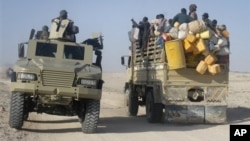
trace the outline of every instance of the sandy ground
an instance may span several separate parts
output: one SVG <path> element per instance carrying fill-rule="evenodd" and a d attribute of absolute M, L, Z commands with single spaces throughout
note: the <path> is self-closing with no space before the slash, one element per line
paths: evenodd
<path fill-rule="evenodd" d="M 228 124 L 216 125 L 191 124 L 186 125 L 180 124 L 170 124 L 166 123 L 160 124 L 150 124 L 146 122 L 145 112 L 145 108 L 139 108 L 139 117 L 127 117 L 125 113 L 123 97 L 123 85 L 125 81 L 125 73 L 104 73 L 103 77 L 105 81 L 102 101 L 101 102 L 101 110 L 100 119 L 97 132 L 96 134 L 83 134 L 81 131 L 80 124 L 76 117 L 52 116 L 53 115 L 31 113 L 29 119 L 25 122 L 22 130 L 11 129 L 8 125 L 8 119 L 10 96 L 9 87 L 10 81 L 0 76 L 0 141 L 7 141 L 17 140 L 26 141 L 48 141 L 46 140 L 55 141 L 64 141 L 68 140 L 75 141 L 81 140 L 90 141 L 149 141 L 155 140 L 156 141 L 167 141 L 165 140 L 174 141 L 229 141 L 229 124 L 250 124 L 250 73 L 231 72 L 230 75 L 229 101 L 228 102 L 229 106 L 228 111 Z"/>

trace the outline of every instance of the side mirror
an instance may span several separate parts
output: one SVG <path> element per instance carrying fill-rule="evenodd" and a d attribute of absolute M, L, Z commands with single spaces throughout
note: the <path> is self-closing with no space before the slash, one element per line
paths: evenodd
<path fill-rule="evenodd" d="M 18 56 L 19 58 L 23 58 L 24 56 L 24 44 L 22 43 L 21 42 L 18 46 Z"/>
<path fill-rule="evenodd" d="M 122 56 L 121 59 L 121 63 L 122 65 L 127 67 L 128 68 L 132 67 L 130 66 L 131 64 L 131 56 Z"/>
<path fill-rule="evenodd" d="M 121 60 L 121 64 L 124 65 L 125 63 L 124 57 L 122 55 Z"/>

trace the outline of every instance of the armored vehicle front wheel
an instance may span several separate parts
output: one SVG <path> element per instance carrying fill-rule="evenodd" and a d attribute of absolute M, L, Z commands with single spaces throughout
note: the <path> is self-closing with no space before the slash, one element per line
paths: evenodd
<path fill-rule="evenodd" d="M 125 103 L 126 111 L 128 116 L 136 116 L 138 112 L 139 103 L 138 102 L 138 96 L 133 94 L 131 88 L 127 88 L 125 91 Z"/>
<path fill-rule="evenodd" d="M 10 110 L 9 121 L 9 126 L 13 128 L 19 129 L 23 126 L 23 122 L 25 117 L 24 116 L 24 105 L 25 101 L 24 98 L 24 94 L 16 92 L 17 93 L 12 93 L 11 98 Z"/>
<path fill-rule="evenodd" d="M 84 104 L 83 104 L 85 107 L 85 112 L 83 113 L 81 118 L 82 130 L 85 133 L 94 133 L 96 130 L 99 119 L 100 107 L 100 100 L 90 100 L 88 101 Z"/>
<path fill-rule="evenodd" d="M 163 105 L 160 103 L 154 103 L 154 96 L 152 90 L 150 90 L 147 92 L 146 99 L 146 112 L 147 120 L 148 122 L 153 123 L 161 122 L 163 115 Z"/>

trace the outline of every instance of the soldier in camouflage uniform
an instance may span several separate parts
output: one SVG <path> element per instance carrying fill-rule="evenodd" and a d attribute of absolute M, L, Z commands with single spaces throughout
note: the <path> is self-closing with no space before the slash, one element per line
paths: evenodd
<path fill-rule="evenodd" d="M 49 30 L 48 26 L 44 25 L 42 28 L 42 31 L 37 31 L 36 35 L 35 36 L 36 39 L 48 40 L 49 36 Z"/>
<path fill-rule="evenodd" d="M 66 10 L 61 10 L 59 15 L 60 16 L 53 19 L 52 20 L 52 26 L 50 38 L 53 39 L 60 39 L 74 42 L 76 41 L 75 36 L 79 31 L 77 30 L 79 30 L 77 26 L 74 26 L 74 22 L 72 20 L 68 19 L 68 14 Z"/>

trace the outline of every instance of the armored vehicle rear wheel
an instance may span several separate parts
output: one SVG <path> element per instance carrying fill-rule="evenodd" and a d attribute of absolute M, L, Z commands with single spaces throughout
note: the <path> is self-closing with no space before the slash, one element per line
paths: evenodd
<path fill-rule="evenodd" d="M 154 123 L 161 122 L 163 115 L 163 105 L 159 103 L 154 103 L 154 96 L 152 90 L 150 90 L 147 92 L 146 99 L 146 111 L 147 121 L 151 123 Z"/>
<path fill-rule="evenodd" d="M 23 126 L 24 116 L 24 95 L 22 93 L 18 93 L 18 92 L 16 93 L 12 93 L 11 98 L 10 112 L 9 119 L 9 126 L 13 128 L 19 129 Z"/>
<path fill-rule="evenodd" d="M 99 119 L 100 107 L 100 100 L 90 100 L 86 102 L 85 107 L 85 112 L 83 114 L 81 119 L 82 123 L 81 122 L 82 126 L 82 131 L 85 133 L 94 133 L 96 130 Z"/>
<path fill-rule="evenodd" d="M 137 95 L 133 95 L 131 88 L 130 87 L 126 89 L 125 92 L 125 101 L 126 111 L 128 116 L 136 116 L 138 112 L 138 105 L 139 107 L 138 101 L 138 97 Z"/>

